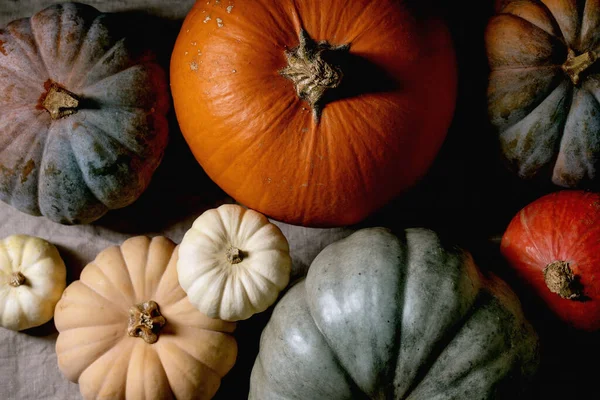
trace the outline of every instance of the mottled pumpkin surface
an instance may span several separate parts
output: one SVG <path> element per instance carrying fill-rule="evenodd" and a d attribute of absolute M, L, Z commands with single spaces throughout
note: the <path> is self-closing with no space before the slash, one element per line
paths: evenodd
<path fill-rule="evenodd" d="M 111 16 L 81 4 L 65 3 L 44 9 L 30 18 L 13 21 L 0 31 L 0 199 L 26 213 L 45 216 L 60 223 L 84 223 L 93 221 L 111 209 L 121 208 L 135 201 L 148 185 L 152 175 L 162 158 L 168 135 L 165 116 L 168 108 L 168 93 L 165 74 L 149 54 L 134 51 Z M 75 110 L 58 109 L 64 116 L 54 118 L 44 104 L 53 86 L 68 90 L 79 102 Z"/>
<path fill-rule="evenodd" d="M 503 154 L 521 177 L 551 179 L 554 184 L 566 187 L 584 186 L 597 181 L 598 160 L 600 152 L 600 65 L 595 60 L 600 54 L 600 1 L 553 0 L 535 1 L 504 1 L 499 11 L 489 22 L 486 33 L 486 43 L 491 72 L 488 91 L 490 119 L 498 130 Z M 574 70 L 575 64 L 580 64 L 581 71 Z"/>
<path fill-rule="evenodd" d="M 455 247 L 444 244 L 433 231 L 422 229 L 410 229 L 397 236 L 383 228 L 367 228 L 328 246 L 315 258 L 306 277 L 288 291 L 277 305 L 261 336 L 260 350 L 252 371 L 249 398 L 254 400 L 321 399 L 399 399 L 422 400 L 515 398 L 521 391 L 524 380 L 536 371 L 538 359 L 537 335 L 523 316 L 518 298 L 502 280 L 483 277 L 469 254 Z"/>

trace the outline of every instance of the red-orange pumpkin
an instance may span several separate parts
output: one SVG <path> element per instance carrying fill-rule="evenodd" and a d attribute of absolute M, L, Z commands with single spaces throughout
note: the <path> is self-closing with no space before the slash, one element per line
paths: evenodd
<path fill-rule="evenodd" d="M 415 11 L 404 2 L 393 0 L 316 1 L 240 1 L 198 1 L 186 18 L 173 51 L 171 65 L 171 83 L 176 112 L 183 134 L 195 156 L 210 177 L 234 199 L 277 220 L 307 226 L 339 226 L 358 222 L 416 183 L 427 171 L 444 139 L 454 111 L 457 79 L 455 57 L 450 34 L 442 21 Z"/>

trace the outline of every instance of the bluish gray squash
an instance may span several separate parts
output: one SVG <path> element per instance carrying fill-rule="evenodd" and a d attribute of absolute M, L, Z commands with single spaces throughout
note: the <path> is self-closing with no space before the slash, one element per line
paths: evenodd
<path fill-rule="evenodd" d="M 147 187 L 162 158 L 168 137 L 166 114 L 169 107 L 169 95 L 165 72 L 156 62 L 153 55 L 133 45 L 122 24 L 115 16 L 101 13 L 93 7 L 75 3 L 52 5 L 29 18 L 13 21 L 0 31 L 0 200 L 26 213 L 45 216 L 60 223 L 89 223 L 99 218 L 109 210 L 124 207 L 136 200 Z"/>
<path fill-rule="evenodd" d="M 325 248 L 312 263 L 306 278 L 295 285 L 280 300 L 262 334 L 259 352 L 252 371 L 249 398 L 253 400 L 388 399 L 430 400 L 515 398 L 523 383 L 533 376 L 539 363 L 538 338 L 532 327 L 523 316 L 519 300 L 507 285 L 497 277 L 484 277 L 474 263 L 470 254 L 456 247 L 445 246 L 433 231 L 422 229 L 408 229 L 398 236 L 383 228 L 369 228 L 361 230 Z"/>

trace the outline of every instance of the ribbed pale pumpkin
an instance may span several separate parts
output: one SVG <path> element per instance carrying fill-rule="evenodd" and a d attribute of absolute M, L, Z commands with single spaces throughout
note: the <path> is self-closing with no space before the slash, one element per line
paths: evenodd
<path fill-rule="evenodd" d="M 291 261 L 288 242 L 279 228 L 258 212 L 233 204 L 227 204 L 214 209 L 208 210 L 195 220 L 192 226 L 185 234 L 180 246 L 179 257 L 177 265 L 179 282 L 193 305 L 208 316 L 230 321 L 242 320 L 265 310 L 274 303 L 280 293 L 288 284 L 291 271 Z"/>
<path fill-rule="evenodd" d="M 124 207 L 136 200 L 147 186 L 162 157 L 168 135 L 165 115 L 170 104 L 164 71 L 154 62 L 151 54 L 134 49 L 115 19 L 89 6 L 73 3 L 52 5 L 29 18 L 12 22 L 0 31 L 0 199 L 26 213 L 45 216 L 60 223 L 87 223 L 99 218 L 109 210 Z"/>
<path fill-rule="evenodd" d="M 509 164 L 522 178 L 549 181 L 564 187 L 599 186 L 598 161 L 600 157 L 600 73 L 600 4 L 598 0 L 577 1 L 573 0 L 504 0 L 497 2 L 498 12 L 488 23 L 485 39 L 491 71 L 488 91 L 490 120 L 499 133 L 502 153 Z"/>
<path fill-rule="evenodd" d="M 454 111 L 457 79 L 455 55 L 450 35 L 443 21 L 430 16 L 414 2 L 391 0 L 322 1 L 256 0 L 252 1 L 197 1 L 185 20 L 171 56 L 171 86 L 177 118 L 185 138 L 195 156 L 212 180 L 237 201 L 276 220 L 308 226 L 342 226 L 358 222 L 416 183 L 427 171 L 443 142 Z"/>
<path fill-rule="evenodd" d="M 66 286 L 66 267 L 56 247 L 42 238 L 25 235 L 12 235 L 0 241 L 0 326 L 13 330 L 22 330 L 41 325 L 52 319 L 56 303 L 58 302 Z"/>
<path fill-rule="evenodd" d="M 192 307 L 177 280 L 177 249 L 174 243 L 163 237 L 135 237 L 125 241 L 122 245 L 107 248 L 82 270 L 80 279 L 68 286 L 56 307 L 55 321 L 59 334 L 56 345 L 59 368 L 68 379 L 78 383 L 84 399 L 210 399 L 216 393 L 222 377 L 233 367 L 237 354 L 237 343 L 231 334 L 235 327 L 234 323 L 209 318 Z"/>
<path fill-rule="evenodd" d="M 530 324 L 524 319 L 518 299 L 506 284 L 497 278 L 483 276 L 467 252 L 446 244 L 432 231 L 421 229 L 408 229 L 397 236 L 380 227 L 361 230 L 325 248 L 314 260 L 306 278 L 290 289 L 278 303 L 261 336 L 260 350 L 251 375 L 250 400 L 329 399 L 408 399 L 412 400 L 495 399 L 512 399 L 521 391 L 523 383 L 535 372 L 538 364 L 538 339 Z"/>

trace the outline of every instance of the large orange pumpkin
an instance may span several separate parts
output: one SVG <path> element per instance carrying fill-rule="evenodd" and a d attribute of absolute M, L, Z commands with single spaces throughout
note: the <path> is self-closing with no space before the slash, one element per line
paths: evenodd
<path fill-rule="evenodd" d="M 428 17 L 399 0 L 305 1 L 280 0 L 226 1 L 198 1 L 186 18 L 174 48 L 171 64 L 171 84 L 177 117 L 184 136 L 195 156 L 210 177 L 234 199 L 277 220 L 305 226 L 340 226 L 358 222 L 416 183 L 428 170 L 444 139 L 454 111 L 456 90 L 455 56 L 449 31 L 440 19 Z"/>

